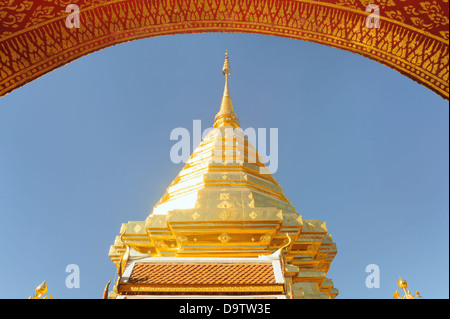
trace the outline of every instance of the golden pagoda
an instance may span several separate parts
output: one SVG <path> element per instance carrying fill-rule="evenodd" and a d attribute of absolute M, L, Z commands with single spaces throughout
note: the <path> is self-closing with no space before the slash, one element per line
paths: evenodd
<path fill-rule="evenodd" d="M 229 94 L 228 77 L 232 73 L 227 54 L 222 71 L 225 77 L 225 87 L 219 111 L 215 117 L 213 129 L 206 135 L 147 218 L 143 221 L 132 221 L 123 224 L 108 254 L 118 269 L 118 279 L 108 298 L 230 298 L 325 299 L 335 298 L 338 294 L 331 280 L 326 277 L 331 263 L 337 252 L 336 246 L 327 230 L 326 222 L 310 219 L 304 220 L 284 193 L 282 188 L 261 160 L 255 148 L 241 129 Z"/>

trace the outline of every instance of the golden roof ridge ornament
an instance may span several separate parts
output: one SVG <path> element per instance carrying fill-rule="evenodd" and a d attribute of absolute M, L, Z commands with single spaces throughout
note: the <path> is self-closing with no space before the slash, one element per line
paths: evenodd
<path fill-rule="evenodd" d="M 225 84 L 224 91 L 220 108 L 219 112 L 216 115 L 214 123 L 214 128 L 218 128 L 224 126 L 230 126 L 235 128 L 240 127 L 239 122 L 237 116 L 234 111 L 230 95 L 229 90 L 228 78 L 231 73 L 231 69 L 227 50 L 226 49 L 225 56 L 224 66 L 223 64 L 222 72 L 225 77 Z"/>
<path fill-rule="evenodd" d="M 277 250 L 273 253 L 269 255 L 259 255 L 258 258 L 267 259 L 271 259 L 275 260 L 280 258 L 281 254 L 283 249 L 287 247 L 291 244 L 292 240 L 288 233 L 284 233 L 287 237 L 288 241 Z"/>
<path fill-rule="evenodd" d="M 35 290 L 36 294 L 34 296 L 30 296 L 29 299 L 53 299 L 53 298 L 50 294 L 47 296 L 45 296 L 44 295 L 48 292 L 48 289 L 46 281 L 45 281 L 39 285 Z M 44 297 L 42 298 L 41 298 L 43 295 Z"/>
<path fill-rule="evenodd" d="M 403 296 L 401 296 L 397 289 L 393 294 L 393 298 L 396 299 L 415 299 L 416 296 L 419 298 L 422 298 L 419 292 L 417 291 L 416 290 L 416 295 L 417 296 L 412 295 L 410 291 L 405 289 L 408 287 L 408 282 L 405 280 L 400 276 L 399 275 L 398 286 L 404 291 L 405 295 Z"/>

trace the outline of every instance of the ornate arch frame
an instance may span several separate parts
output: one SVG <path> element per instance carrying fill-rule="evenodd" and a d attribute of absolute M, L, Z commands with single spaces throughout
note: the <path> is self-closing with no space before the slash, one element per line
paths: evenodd
<path fill-rule="evenodd" d="M 85 55 L 123 42 L 163 35 L 209 32 L 231 32 L 264 34 L 314 42 L 359 54 L 388 66 L 434 91 L 445 99 L 449 100 L 449 35 L 448 0 L 222 0 L 33 0 L 2 0 L 7 6 L 0 5 L 0 97 L 51 71 Z M 68 28 L 67 19 L 74 19 L 77 10 L 65 12 L 69 4 L 75 4 L 79 9 L 80 27 Z M 373 17 L 374 11 L 367 9 L 370 4 L 378 4 L 380 27 L 369 27 L 366 22 Z"/>

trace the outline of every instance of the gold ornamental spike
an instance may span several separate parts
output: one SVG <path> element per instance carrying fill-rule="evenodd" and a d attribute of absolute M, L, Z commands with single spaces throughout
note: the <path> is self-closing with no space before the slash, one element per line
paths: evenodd
<path fill-rule="evenodd" d="M 229 50 L 226 50 L 225 55 L 225 59 L 223 67 L 222 72 L 226 77 L 230 75 L 231 73 L 231 68 L 229 62 L 228 53 L 227 51 Z"/>
<path fill-rule="evenodd" d="M 46 281 L 45 281 L 37 287 L 36 290 L 35 289 L 37 295 L 41 295 L 41 296 L 47 293 L 48 289 Z"/>
<path fill-rule="evenodd" d="M 234 111 L 229 91 L 228 77 L 231 73 L 231 69 L 229 61 L 228 53 L 226 50 L 224 64 L 222 70 L 222 72 L 225 77 L 225 85 L 221 104 L 219 112 L 216 115 L 214 124 L 214 128 L 218 128 L 224 126 L 230 126 L 236 128 L 240 127 L 239 122 L 237 116 Z"/>
<path fill-rule="evenodd" d="M 224 64 L 222 70 L 223 75 L 225 75 L 225 85 L 223 97 L 230 97 L 228 85 L 228 77 L 231 73 L 231 69 L 229 61 L 228 53 L 227 51 L 229 50 L 226 50 Z M 232 111 L 231 97 L 229 100 L 230 100 L 229 103 L 225 103 L 225 104 L 229 104 L 229 107 L 230 107 Z M 222 101 L 222 106 L 225 106 L 224 105 L 224 101 Z M 226 106 L 228 106 L 228 105 L 225 105 Z"/>
<path fill-rule="evenodd" d="M 36 286 L 35 292 L 37 293 L 33 296 L 30 296 L 29 299 L 52 299 L 54 298 L 50 295 L 42 297 L 47 293 L 48 289 L 46 281 L 44 281 L 44 282 L 37 287 Z"/>
<path fill-rule="evenodd" d="M 120 276 L 122 276 L 125 270 L 128 260 L 130 256 L 130 247 L 127 243 L 126 245 L 126 251 L 124 255 L 122 257 L 121 264 L 121 268 L 120 266 L 121 271 L 119 275 Z"/>
<path fill-rule="evenodd" d="M 408 282 L 405 280 L 400 276 L 399 275 L 398 286 L 403 289 L 404 289 L 408 287 Z"/>
<path fill-rule="evenodd" d="M 109 290 L 109 286 L 111 282 L 111 280 L 109 280 L 105 287 L 103 294 L 103 298 L 101 299 L 108 299 Z"/>
<path fill-rule="evenodd" d="M 399 275 L 398 286 L 399 288 L 403 289 L 404 293 L 404 295 L 401 295 L 398 291 L 398 290 L 394 292 L 393 297 L 395 299 L 415 299 L 415 297 L 422 298 L 419 292 L 417 290 L 416 292 L 416 296 L 412 295 L 410 291 L 406 289 L 408 286 L 408 282 L 400 276 Z"/>

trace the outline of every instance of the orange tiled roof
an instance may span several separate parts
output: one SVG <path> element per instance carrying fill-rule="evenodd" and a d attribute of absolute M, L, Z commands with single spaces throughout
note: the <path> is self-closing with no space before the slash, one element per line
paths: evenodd
<path fill-rule="evenodd" d="M 160 285 L 259 285 L 276 284 L 273 267 L 272 264 L 209 264 L 205 263 L 173 264 L 157 264 L 137 263 L 134 268 L 128 281 L 131 284 Z"/>

